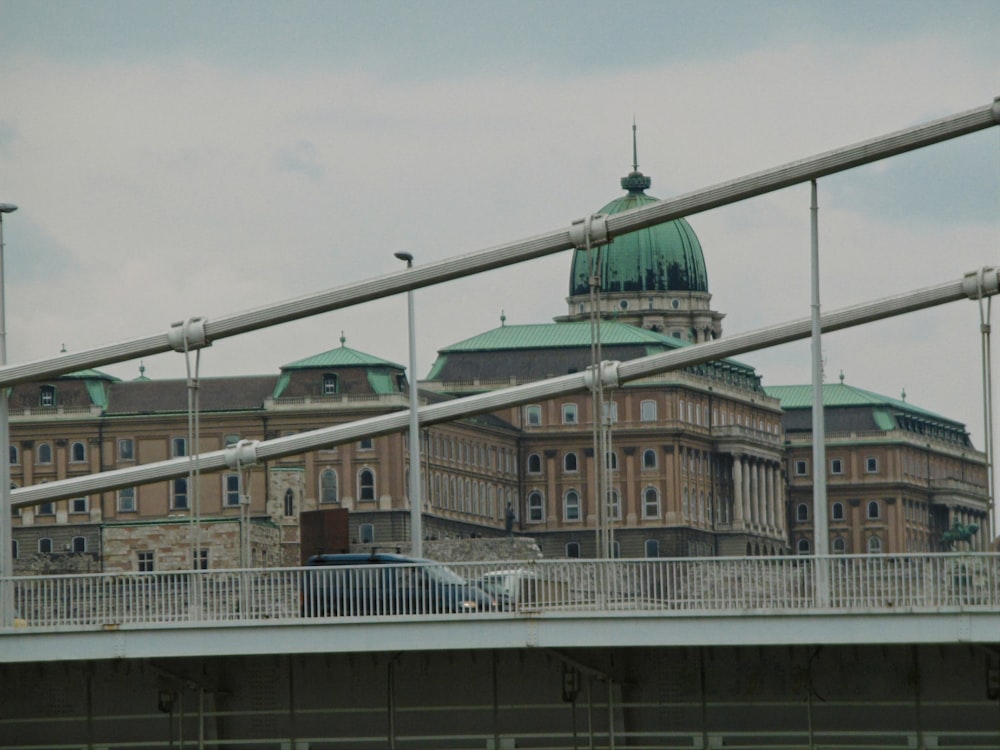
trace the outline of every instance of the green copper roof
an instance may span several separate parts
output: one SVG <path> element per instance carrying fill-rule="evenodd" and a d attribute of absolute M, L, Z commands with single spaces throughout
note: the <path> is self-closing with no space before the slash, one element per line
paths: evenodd
<path fill-rule="evenodd" d="M 361 367 L 390 367 L 400 369 L 404 369 L 402 365 L 387 361 L 342 345 L 341 347 L 284 365 L 280 369 L 285 370 L 348 367 L 356 366 Z"/>
<path fill-rule="evenodd" d="M 427 380 L 450 379 L 460 380 L 477 377 L 506 377 L 511 374 L 535 372 L 531 377 L 548 377 L 555 373 L 571 371 L 588 366 L 591 330 L 589 321 L 524 325 L 504 325 L 441 349 Z M 628 351 L 627 358 L 652 355 L 688 346 L 688 342 L 640 327 L 605 320 L 600 326 L 602 345 L 606 347 L 619 347 L 618 352 Z M 753 367 L 729 359 L 686 368 L 686 370 L 760 391 L 759 379 Z M 606 349 L 605 356 L 611 358 Z"/>
<path fill-rule="evenodd" d="M 960 423 L 937 414 L 917 407 L 907 402 L 885 396 L 846 384 L 823 384 L 823 402 L 824 408 L 870 406 L 876 409 L 877 419 L 884 425 L 892 425 L 885 429 L 891 429 L 896 426 L 886 411 L 901 411 L 951 425 L 960 425 Z M 779 399 L 783 410 L 807 409 L 812 407 L 812 385 L 790 385 L 788 386 L 765 386 L 765 391 L 769 396 Z"/>
<path fill-rule="evenodd" d="M 441 354 L 465 351 L 485 351 L 590 347 L 591 330 L 589 321 L 520 325 L 505 325 L 451 345 L 440 350 Z M 602 322 L 600 329 L 602 345 L 623 344 L 656 345 L 656 351 L 687 345 L 684 341 L 645 329 L 625 324 L 612 322 Z"/>
<path fill-rule="evenodd" d="M 92 380 L 102 380 L 110 382 L 120 382 L 119 378 L 95 369 L 87 369 L 65 374 L 60 376 L 61 379 Z"/>
<path fill-rule="evenodd" d="M 694 231 L 684 218 L 618 236 L 612 243 L 601 248 L 599 268 L 602 292 L 609 293 L 687 291 L 708 292 L 708 279 L 702 248 Z M 656 202 L 656 198 L 646 195 L 644 191 L 652 182 L 634 166 L 634 171 L 621 180 L 622 187 L 629 191 L 626 195 L 610 202 L 599 211 L 603 214 L 616 214 Z M 570 280 L 570 296 L 580 295 L 589 293 L 589 274 L 586 250 L 576 250 L 572 264 Z"/>

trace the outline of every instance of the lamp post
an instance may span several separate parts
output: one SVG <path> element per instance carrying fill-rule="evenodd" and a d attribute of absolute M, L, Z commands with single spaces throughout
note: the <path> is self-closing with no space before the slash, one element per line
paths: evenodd
<path fill-rule="evenodd" d="M 420 464 L 420 444 L 418 410 L 414 301 L 413 291 L 409 290 L 407 294 L 408 306 L 409 370 L 409 395 L 410 407 L 409 452 L 410 456 L 409 473 L 410 525 L 411 539 L 411 555 L 418 558 L 422 557 L 422 514 Z M 400 251 L 393 254 L 397 258 L 406 262 L 408 269 L 413 266 L 413 255 L 407 252 Z"/>
<path fill-rule="evenodd" d="M 14 613 L 13 586 L 13 548 L 11 514 L 9 444 L 8 396 L 6 388 L 0 388 L 0 626 L 9 626 L 13 624 Z M 17 211 L 17 205 L 6 203 L 0 203 L 0 365 L 6 365 L 6 341 L 3 252 L 3 215 Z"/>

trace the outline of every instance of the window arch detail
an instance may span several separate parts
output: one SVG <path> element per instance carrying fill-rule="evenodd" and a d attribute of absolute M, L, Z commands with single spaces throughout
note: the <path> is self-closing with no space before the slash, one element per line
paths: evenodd
<path fill-rule="evenodd" d="M 334 470 L 328 468 L 321 472 L 320 477 L 320 503 L 335 503 L 339 502 L 337 475 Z"/>

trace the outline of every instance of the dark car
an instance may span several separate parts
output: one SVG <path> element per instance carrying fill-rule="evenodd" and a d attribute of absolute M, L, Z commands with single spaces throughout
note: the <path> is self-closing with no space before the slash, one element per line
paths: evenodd
<path fill-rule="evenodd" d="M 454 613 L 489 611 L 496 607 L 493 598 L 478 587 L 467 582 L 448 567 L 431 561 L 384 553 L 367 554 L 325 554 L 312 556 L 306 563 L 310 570 L 304 571 L 301 592 L 302 616 L 364 616 Z"/>

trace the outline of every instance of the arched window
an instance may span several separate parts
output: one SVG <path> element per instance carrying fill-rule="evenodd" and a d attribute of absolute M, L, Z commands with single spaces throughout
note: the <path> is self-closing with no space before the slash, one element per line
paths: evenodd
<path fill-rule="evenodd" d="M 872 500 L 867 505 L 867 518 L 872 519 L 878 519 L 880 516 L 880 509 L 878 501 Z"/>
<path fill-rule="evenodd" d="M 72 539 L 72 549 L 73 553 L 80 554 L 87 552 L 86 538 L 82 536 L 77 536 Z"/>
<path fill-rule="evenodd" d="M 80 442 L 74 442 L 71 447 L 71 454 L 70 461 L 78 463 L 86 461 L 86 449 L 84 443 Z"/>
<path fill-rule="evenodd" d="M 577 455 L 573 452 L 567 452 L 564 457 L 564 472 L 578 472 L 578 462 Z"/>
<path fill-rule="evenodd" d="M 647 539 L 644 544 L 645 558 L 655 558 L 659 557 L 659 542 L 655 539 Z"/>
<path fill-rule="evenodd" d="M 613 451 L 609 451 L 606 456 L 606 467 L 611 470 L 618 470 L 618 465 L 617 454 Z"/>
<path fill-rule="evenodd" d="M 570 542 L 566 544 L 565 551 L 566 557 L 569 558 L 576 559 L 580 557 L 580 546 L 578 542 Z"/>
<path fill-rule="evenodd" d="M 846 542 L 844 538 L 840 537 L 836 537 L 833 542 L 833 554 L 846 554 Z"/>
<path fill-rule="evenodd" d="M 320 474 L 320 503 L 336 503 L 339 501 L 337 476 L 335 470 L 327 468 Z"/>
<path fill-rule="evenodd" d="M 47 443 L 40 443 L 37 448 L 36 455 L 37 458 L 36 463 L 41 464 L 52 464 L 52 447 Z"/>
<path fill-rule="evenodd" d="M 643 451 L 642 458 L 642 468 L 648 470 L 657 468 L 657 454 L 655 450 L 651 449 L 647 449 Z"/>
<path fill-rule="evenodd" d="M 188 484 L 186 478 L 177 478 L 172 481 L 172 490 L 171 507 L 174 509 L 188 509 Z"/>
<path fill-rule="evenodd" d="M 528 473 L 532 473 L 536 474 L 541 473 L 542 469 L 541 459 L 538 454 L 532 454 L 528 456 L 527 467 Z"/>
<path fill-rule="evenodd" d="M 539 491 L 533 491 L 528 494 L 527 498 L 528 522 L 540 522 L 544 521 L 544 502 L 543 497 Z"/>
<path fill-rule="evenodd" d="M 653 487 L 648 487 L 644 490 L 643 497 L 643 514 L 644 518 L 658 518 L 660 515 L 660 498 L 658 490 Z"/>
<path fill-rule="evenodd" d="M 832 506 L 831 514 L 833 520 L 844 520 L 844 508 L 843 504 L 839 502 L 835 502 Z"/>
<path fill-rule="evenodd" d="M 644 422 L 651 422 L 657 420 L 657 405 L 655 401 L 651 400 L 643 400 L 640 404 L 640 419 Z"/>
<path fill-rule="evenodd" d="M 562 405 L 562 422 L 565 424 L 574 425 L 578 423 L 578 411 L 576 403 L 567 403 Z"/>
<path fill-rule="evenodd" d="M 19 464 L 19 455 L 17 447 L 13 445 L 9 445 L 9 462 L 11 465 L 15 465 Z"/>
<path fill-rule="evenodd" d="M 375 476 L 373 471 L 369 469 L 362 469 L 358 475 L 358 497 L 360 501 L 373 501 L 376 499 L 375 492 Z"/>
<path fill-rule="evenodd" d="M 809 554 L 810 550 L 810 545 L 809 540 L 805 539 L 800 539 L 797 544 L 797 550 L 799 555 L 805 555 Z"/>
<path fill-rule="evenodd" d="M 295 494 L 293 489 L 288 488 L 284 494 L 283 501 L 283 515 L 287 517 L 291 517 L 295 515 Z"/>
<path fill-rule="evenodd" d="M 867 546 L 869 554 L 882 554 L 882 543 L 880 537 L 874 534 L 873 536 L 869 537 Z"/>
<path fill-rule="evenodd" d="M 564 497 L 564 520 L 569 521 L 580 521 L 580 494 L 575 490 L 569 490 Z"/>
<path fill-rule="evenodd" d="M 622 516 L 621 496 L 618 490 L 612 489 L 609 494 L 608 503 L 608 518 L 615 520 L 620 520 Z"/>
<path fill-rule="evenodd" d="M 43 537 L 38 540 L 38 552 L 42 554 L 52 554 L 52 539 L 47 537 Z"/>
<path fill-rule="evenodd" d="M 796 517 L 797 521 L 802 522 L 808 521 L 809 517 L 809 509 L 808 504 L 802 503 L 797 505 L 796 512 Z"/>
<path fill-rule="evenodd" d="M 363 544 L 369 544 L 374 543 L 375 539 L 374 526 L 372 523 L 363 523 L 359 525 L 359 541 Z"/>

